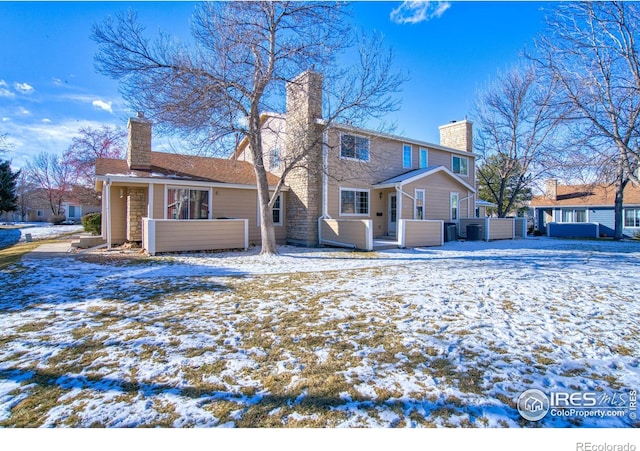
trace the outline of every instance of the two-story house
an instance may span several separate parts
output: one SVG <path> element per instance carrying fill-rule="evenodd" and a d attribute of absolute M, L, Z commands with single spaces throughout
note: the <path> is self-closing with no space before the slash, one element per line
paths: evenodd
<path fill-rule="evenodd" d="M 463 218 L 476 218 L 475 155 L 472 151 L 472 123 L 466 120 L 440 126 L 440 145 L 340 124 L 325 124 L 322 115 L 322 75 L 308 70 L 287 85 L 287 110 L 284 114 L 266 113 L 262 114 L 264 163 L 268 170 L 270 186 L 274 189 L 286 169 L 286 184 L 274 206 L 277 241 L 307 246 L 323 244 L 372 249 L 376 238 L 405 247 L 443 244 L 447 224 L 458 224 Z M 242 142 L 229 159 L 207 158 L 151 151 L 151 123 L 142 117 L 130 119 L 127 160 L 97 160 L 97 189 L 103 192 L 103 236 L 111 244 L 138 240 L 151 252 L 248 247 L 251 243 L 259 244 L 259 221 L 255 177 L 247 140 Z"/>

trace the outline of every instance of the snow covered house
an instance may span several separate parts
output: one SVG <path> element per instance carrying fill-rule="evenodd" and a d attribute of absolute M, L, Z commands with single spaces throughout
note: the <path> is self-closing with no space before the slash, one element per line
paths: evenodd
<path fill-rule="evenodd" d="M 264 161 L 269 171 L 269 185 L 275 188 L 284 168 L 302 147 L 306 146 L 305 167 L 294 169 L 286 175 L 286 184 L 273 210 L 277 241 L 307 246 L 334 245 L 371 250 L 376 239 L 402 247 L 441 245 L 452 224 L 464 236 L 464 221 L 477 219 L 475 164 L 476 155 L 472 151 L 472 123 L 466 120 L 440 126 L 440 144 L 341 125 L 324 126 L 322 115 L 322 74 L 307 70 L 288 84 L 286 114 L 266 113 L 262 114 Z M 243 141 L 229 159 L 210 158 L 155 152 L 151 150 L 151 123 L 142 116 L 129 120 L 129 146 L 126 160 L 98 160 L 96 164 L 97 190 L 102 191 L 104 239 L 111 244 L 137 240 L 150 252 L 242 248 L 259 243 L 260 236 L 255 176 L 248 141 Z M 487 239 L 514 238 L 511 222 L 500 237 L 485 235 Z M 322 139 L 311 139 L 315 133 Z"/>
<path fill-rule="evenodd" d="M 534 209 L 535 228 L 551 236 L 578 237 L 613 237 L 615 228 L 614 204 L 615 198 L 615 187 L 611 185 L 598 184 L 590 185 L 559 185 L 557 180 L 551 179 L 546 182 L 544 195 L 535 196 L 529 206 Z M 625 187 L 623 202 L 623 232 L 625 236 L 632 237 L 640 231 L 640 188 L 630 183 Z"/>

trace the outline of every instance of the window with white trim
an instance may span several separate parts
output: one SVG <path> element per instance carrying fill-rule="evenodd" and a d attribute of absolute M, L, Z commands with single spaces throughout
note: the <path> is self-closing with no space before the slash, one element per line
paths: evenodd
<path fill-rule="evenodd" d="M 586 209 L 562 209 L 562 221 L 560 222 L 567 223 L 583 223 L 587 222 L 587 216 Z"/>
<path fill-rule="evenodd" d="M 341 134 L 341 147 L 340 154 L 341 158 L 365 161 L 369 161 L 369 153 L 370 141 L 368 138 L 349 134 Z"/>
<path fill-rule="evenodd" d="M 280 156 L 280 150 L 278 146 L 275 146 L 275 147 L 271 149 L 269 157 L 269 164 L 270 170 L 279 169 L 281 163 Z"/>
<path fill-rule="evenodd" d="M 454 174 L 465 176 L 469 176 L 469 161 L 467 157 L 455 156 L 455 154 L 452 158 L 452 170 Z"/>
<path fill-rule="evenodd" d="M 640 228 L 640 208 L 625 208 L 624 213 L 624 227 L 631 228 Z"/>
<path fill-rule="evenodd" d="M 346 189 L 342 188 L 340 190 L 340 211 L 341 215 L 356 215 L 369 216 L 369 191 L 365 190 Z"/>
<path fill-rule="evenodd" d="M 452 221 L 456 221 L 458 220 L 459 198 L 459 193 L 450 193 L 450 217 Z"/>
<path fill-rule="evenodd" d="M 167 219 L 179 219 L 183 220 L 194 219 L 208 219 L 209 215 L 209 190 L 205 190 L 184 188 L 167 188 Z"/>
<path fill-rule="evenodd" d="M 403 168 L 411 169 L 412 165 L 412 149 L 411 145 L 407 144 L 403 144 Z"/>
<path fill-rule="evenodd" d="M 420 148 L 419 158 L 419 162 L 420 168 L 426 168 L 428 165 L 428 150 L 424 148 Z"/>
<path fill-rule="evenodd" d="M 276 199 L 272 208 L 272 213 L 273 221 L 274 225 L 282 226 L 282 195 L 280 194 L 279 193 Z"/>
<path fill-rule="evenodd" d="M 414 219 L 421 220 L 425 219 L 424 215 L 425 191 L 424 189 L 415 189 L 415 202 Z"/>

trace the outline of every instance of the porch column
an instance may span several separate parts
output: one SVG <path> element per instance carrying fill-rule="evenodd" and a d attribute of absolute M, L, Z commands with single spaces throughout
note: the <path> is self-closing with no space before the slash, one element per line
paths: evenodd
<path fill-rule="evenodd" d="M 127 241 L 137 242 L 142 241 L 142 219 L 147 212 L 146 197 L 146 187 L 127 187 Z"/>

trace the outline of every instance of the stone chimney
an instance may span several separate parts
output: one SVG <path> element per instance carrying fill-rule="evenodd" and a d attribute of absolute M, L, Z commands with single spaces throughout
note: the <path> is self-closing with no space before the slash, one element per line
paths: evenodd
<path fill-rule="evenodd" d="M 463 121 L 453 121 L 448 124 L 439 127 L 440 133 L 440 145 L 460 150 L 471 152 L 473 151 L 473 134 L 472 127 L 473 123 L 465 118 Z"/>
<path fill-rule="evenodd" d="M 301 167 L 293 169 L 286 178 L 290 189 L 287 195 L 287 211 L 288 241 L 292 244 L 310 247 L 318 246 L 318 218 L 322 213 L 322 138 L 321 127 L 315 121 L 322 118 L 322 91 L 323 75 L 312 70 L 308 70 L 302 73 L 286 85 L 286 122 L 285 155 L 292 156 L 305 151 Z"/>
<path fill-rule="evenodd" d="M 144 118 L 143 112 L 138 112 L 137 117 L 129 119 L 128 126 L 128 139 L 127 162 L 130 169 L 139 170 L 151 170 L 151 146 L 152 122 Z"/>
<path fill-rule="evenodd" d="M 545 183 L 545 196 L 551 200 L 555 201 L 556 199 L 557 201 L 557 191 L 558 183 L 557 179 L 548 179 Z"/>

